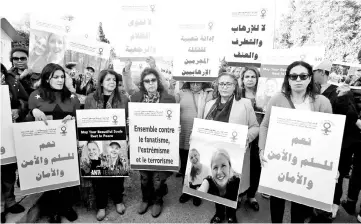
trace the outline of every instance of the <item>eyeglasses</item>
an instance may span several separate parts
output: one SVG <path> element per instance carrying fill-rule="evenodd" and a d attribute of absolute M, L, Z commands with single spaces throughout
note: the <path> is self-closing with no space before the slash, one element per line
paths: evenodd
<path fill-rule="evenodd" d="M 302 73 L 300 74 L 291 74 L 289 75 L 289 79 L 293 80 L 291 81 L 296 81 L 298 78 L 299 76 L 300 80 L 304 80 L 308 79 L 310 75 L 306 73 Z"/>
<path fill-rule="evenodd" d="M 157 79 L 155 78 L 151 79 L 144 79 L 143 82 L 148 84 L 152 82 L 153 83 L 157 81 Z"/>
<path fill-rule="evenodd" d="M 26 61 L 27 59 L 27 57 L 19 57 L 21 58 L 17 57 L 12 57 L 12 61 L 20 61 L 18 60 L 22 61 Z"/>
<path fill-rule="evenodd" d="M 229 88 L 233 86 L 234 84 L 235 83 L 231 83 L 227 82 L 228 83 L 220 83 L 217 85 L 223 88 L 225 87 Z"/>

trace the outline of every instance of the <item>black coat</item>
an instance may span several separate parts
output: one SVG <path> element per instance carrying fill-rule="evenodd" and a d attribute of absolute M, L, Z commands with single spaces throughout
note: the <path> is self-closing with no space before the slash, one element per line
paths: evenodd
<path fill-rule="evenodd" d="M 16 122 L 20 122 L 24 120 L 28 111 L 28 105 L 27 103 L 29 96 L 28 94 L 21 83 L 17 80 L 16 76 L 12 73 L 7 73 L 5 76 L 4 81 L 5 79 L 5 84 L 8 85 L 10 94 L 11 94 L 10 99 L 11 105 L 11 109 L 18 109 L 19 111 L 19 117 Z"/>
<path fill-rule="evenodd" d="M 330 100 L 334 114 L 339 114 L 346 115 L 346 119 L 344 132 L 342 144 L 342 147 L 347 147 L 351 145 L 354 141 L 360 141 L 361 138 L 360 131 L 356 125 L 358 117 L 356 107 L 353 96 L 351 92 L 345 95 L 338 97 L 337 88 L 339 88 L 335 85 L 330 85 L 322 94 Z"/>

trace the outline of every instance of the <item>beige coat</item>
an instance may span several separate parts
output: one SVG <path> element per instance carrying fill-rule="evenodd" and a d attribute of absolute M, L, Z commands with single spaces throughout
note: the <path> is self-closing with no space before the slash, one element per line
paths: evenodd
<path fill-rule="evenodd" d="M 251 100 L 242 97 L 239 101 L 233 100 L 232 107 L 229 119 L 229 123 L 239 124 L 248 126 L 248 133 L 247 138 L 249 143 L 253 141 L 257 137 L 259 133 L 259 126 L 254 110 L 252 106 Z M 240 193 L 244 192 L 249 189 L 250 183 L 250 149 L 247 145 L 246 151 L 244 157 L 242 172 L 240 186 L 239 191 Z M 206 104 L 204 113 L 203 118 L 205 118 L 213 105 L 217 100 L 211 100 Z"/>

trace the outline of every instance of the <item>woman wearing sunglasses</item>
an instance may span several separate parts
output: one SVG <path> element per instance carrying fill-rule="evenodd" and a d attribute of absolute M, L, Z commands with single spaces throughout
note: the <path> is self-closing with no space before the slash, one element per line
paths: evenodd
<path fill-rule="evenodd" d="M 157 217 L 161 214 L 163 203 L 163 196 L 167 194 L 168 189 L 165 183 L 167 179 L 171 173 L 163 171 L 140 171 L 141 181 L 142 198 L 142 202 L 139 207 L 138 212 L 140 214 L 144 214 L 147 210 L 151 203 L 153 204 L 152 211 L 152 215 L 155 219 Z M 140 83 L 140 90 L 130 97 L 130 102 L 155 103 L 176 103 L 175 98 L 167 93 L 163 86 L 161 82 L 159 73 L 155 69 L 151 68 L 145 68 L 141 74 Z"/>
<path fill-rule="evenodd" d="M 316 94 L 316 88 L 314 82 L 312 67 L 308 63 L 301 61 L 295 61 L 287 67 L 282 88 L 282 92 L 272 97 L 268 104 L 265 116 L 261 124 L 260 129 L 259 145 L 260 151 L 260 157 L 262 164 L 266 161 L 264 157 L 264 152 L 266 141 L 272 106 L 287 108 L 291 108 L 299 110 L 312 111 L 327 113 L 332 113 L 332 107 L 330 101 L 323 95 Z M 291 223 L 304 223 L 305 219 L 312 215 L 312 208 L 291 201 Z M 286 200 L 271 196 L 270 201 L 271 221 L 274 223 L 280 223 L 283 221 L 283 217 L 285 205 L 285 201 Z"/>

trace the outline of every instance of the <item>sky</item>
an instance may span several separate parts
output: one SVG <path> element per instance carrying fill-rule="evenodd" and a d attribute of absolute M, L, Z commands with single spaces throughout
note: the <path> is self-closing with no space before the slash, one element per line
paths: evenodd
<path fill-rule="evenodd" d="M 117 18 L 119 18 L 119 14 L 121 3 L 121 1 L 117 0 L 90 1 L 80 0 L 64 0 L 50 4 L 48 0 L 19 0 L 15 1 L 2 1 L 5 3 L 0 3 L 0 16 L 5 18 L 15 27 L 24 22 L 25 13 L 44 14 L 48 16 L 62 16 L 65 14 L 73 15 L 79 22 L 78 29 L 81 29 L 89 35 L 89 37 L 96 36 L 99 24 L 99 22 L 102 22 L 104 32 L 106 37 L 111 43 L 114 46 L 118 45 L 117 40 L 122 31 L 117 28 Z M 276 0 L 276 29 L 278 28 L 279 22 L 283 13 L 287 11 L 289 0 Z M 238 0 L 239 4 L 251 4 L 253 1 L 243 0 Z M 193 2 L 188 0 L 183 0 L 184 3 L 188 2 L 193 5 Z M 137 2 L 141 2 L 144 0 L 133 0 L 132 3 Z M 5 9 L 16 9 L 17 10 L 2 10 Z M 158 2 L 163 0 L 154 0 Z M 260 0 L 263 1 L 270 1 L 268 0 Z"/>

